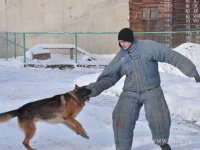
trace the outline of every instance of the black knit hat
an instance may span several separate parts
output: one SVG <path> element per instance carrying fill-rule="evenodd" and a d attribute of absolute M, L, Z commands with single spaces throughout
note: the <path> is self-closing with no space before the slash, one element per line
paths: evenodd
<path fill-rule="evenodd" d="M 121 40 L 129 42 L 134 42 L 134 36 L 133 31 L 129 28 L 125 28 L 121 29 L 118 35 L 118 40 Z"/>

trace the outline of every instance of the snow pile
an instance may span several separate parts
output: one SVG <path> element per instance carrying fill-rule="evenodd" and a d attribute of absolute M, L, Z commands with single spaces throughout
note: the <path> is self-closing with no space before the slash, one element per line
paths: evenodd
<path fill-rule="evenodd" d="M 191 60 L 196 66 L 198 71 L 200 72 L 200 44 L 190 43 L 184 43 L 177 47 L 178 48 L 172 49 L 174 50 L 185 56 Z M 182 73 L 176 68 L 171 65 L 164 63 L 159 63 L 159 71 L 163 72 L 167 72 L 183 76 L 186 76 Z"/>
<path fill-rule="evenodd" d="M 52 49 L 66 49 L 66 51 L 64 51 L 69 53 L 70 48 L 71 49 L 73 49 L 75 53 L 75 47 L 76 49 L 75 45 L 71 44 L 39 44 L 30 49 L 26 52 L 27 63 L 30 64 L 46 65 L 65 64 L 69 64 L 74 65 L 76 62 L 75 54 L 74 55 L 73 53 L 73 57 L 75 58 L 71 59 L 69 54 L 62 54 L 58 52 L 57 53 L 53 53 Z M 109 62 L 105 61 L 103 63 L 102 59 L 99 59 L 98 56 L 96 56 L 91 54 L 85 50 L 79 47 L 77 47 L 77 52 L 78 50 L 77 57 L 78 65 L 79 64 L 98 65 L 105 65 Z M 45 53 L 49 53 L 51 54 L 51 58 L 46 60 L 41 60 L 35 59 L 34 60 L 32 56 L 36 54 L 43 54 Z"/>
<path fill-rule="evenodd" d="M 199 64 L 200 60 L 200 44 L 189 43 L 185 43 L 176 48 L 174 50 L 180 53 L 188 58 L 196 65 L 199 70 L 200 70 L 200 62 Z"/>
<path fill-rule="evenodd" d="M 39 44 L 35 46 L 27 51 L 27 55 L 28 53 L 27 57 L 31 59 L 32 57 L 32 54 L 37 54 L 46 53 L 50 53 L 50 49 L 75 49 L 75 45 L 71 44 Z M 78 52 L 79 52 L 86 55 L 90 55 L 90 53 L 89 53 L 85 50 L 78 47 L 77 48 Z M 30 53 L 31 55 L 29 55 Z"/>
<path fill-rule="evenodd" d="M 8 60 L 2 59 L 0 59 L 0 66 L 9 67 L 23 67 L 24 65 L 23 61 L 23 57 L 18 57 L 17 59 L 13 58 L 9 58 Z"/>

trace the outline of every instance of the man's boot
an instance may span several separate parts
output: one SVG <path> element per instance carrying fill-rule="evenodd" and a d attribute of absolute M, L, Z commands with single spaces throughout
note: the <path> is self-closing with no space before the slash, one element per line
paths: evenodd
<path fill-rule="evenodd" d="M 170 144 L 164 144 L 166 145 L 162 145 L 160 146 L 162 150 L 171 150 L 170 146 L 168 145 Z"/>

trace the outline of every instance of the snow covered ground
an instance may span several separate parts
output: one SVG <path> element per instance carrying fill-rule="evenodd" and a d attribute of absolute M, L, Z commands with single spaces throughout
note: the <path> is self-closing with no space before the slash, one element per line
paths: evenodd
<path fill-rule="evenodd" d="M 15 109 L 26 103 L 45 98 L 70 91 L 74 88 L 75 84 L 82 85 L 86 85 L 94 81 L 102 71 L 102 69 L 88 68 L 78 68 L 62 70 L 56 69 L 32 68 L 23 68 L 23 58 L 18 58 L 16 59 L 8 59 L 10 61 L 0 60 L 0 89 L 0 112 L 3 112 Z M 105 91 L 99 96 L 91 98 L 77 118 L 82 124 L 90 136 L 89 140 L 83 138 L 73 132 L 61 124 L 53 125 L 41 122 L 37 125 L 37 131 L 30 145 L 39 150 L 111 150 L 115 150 L 112 127 L 112 112 L 122 88 L 124 78 L 122 78 L 115 86 Z M 186 77 L 172 66 L 165 64 L 160 64 L 161 77 L 162 81 L 162 85 L 172 118 L 172 123 L 170 141 L 173 150 L 200 150 L 200 84 L 198 84 L 192 79 Z M 24 149 L 22 142 L 24 136 L 18 126 L 16 117 L 9 122 L 0 124 L 0 150 L 20 150 Z M 144 110 L 142 108 L 134 133 L 133 150 L 159 150 L 160 148 L 152 143 L 151 138 L 151 134 L 144 114 Z M 180 46 L 175 49 L 191 59 L 197 67 L 200 73 L 200 45 L 198 44 L 187 43 Z"/>

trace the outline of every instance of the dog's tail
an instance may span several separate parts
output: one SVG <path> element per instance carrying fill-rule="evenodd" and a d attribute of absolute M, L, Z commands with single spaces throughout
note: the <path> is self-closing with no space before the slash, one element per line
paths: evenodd
<path fill-rule="evenodd" d="M 0 124 L 2 122 L 6 122 L 15 117 L 18 116 L 18 108 L 17 110 L 13 110 L 8 112 L 2 113 L 0 115 Z"/>

